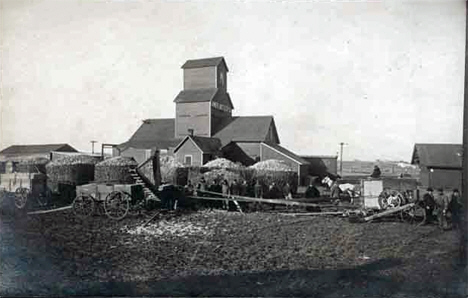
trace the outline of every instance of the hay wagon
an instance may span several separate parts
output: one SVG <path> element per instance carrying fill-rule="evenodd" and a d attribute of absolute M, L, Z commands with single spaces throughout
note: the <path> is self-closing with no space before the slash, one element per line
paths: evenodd
<path fill-rule="evenodd" d="M 151 209 L 160 201 L 157 195 L 157 190 L 155 186 L 146 176 L 141 169 L 152 160 L 152 158 L 139 165 L 136 162 L 133 158 L 127 158 L 118 156 L 103 161 L 95 165 L 95 180 L 89 183 L 75 187 L 77 195 L 72 204 L 73 211 L 79 217 L 85 219 L 96 213 L 101 214 L 105 214 L 109 219 L 119 220 L 125 218 L 130 211 L 136 211 L 140 212 L 143 209 Z"/>

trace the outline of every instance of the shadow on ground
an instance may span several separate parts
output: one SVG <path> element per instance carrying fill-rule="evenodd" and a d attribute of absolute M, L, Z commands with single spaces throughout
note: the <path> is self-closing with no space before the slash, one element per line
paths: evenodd
<path fill-rule="evenodd" d="M 418 283 L 407 280 L 395 280 L 380 271 L 401 265 L 400 259 L 386 259 L 350 269 L 336 270 L 290 270 L 222 275 L 210 275 L 192 276 L 170 280 L 152 280 L 141 282 L 111 282 L 82 285 L 74 290 L 66 289 L 60 294 L 77 295 L 148 296 L 271 296 L 344 297 L 466 297 L 464 278 L 461 271 L 459 280 L 454 280 L 449 283 L 432 282 Z"/>

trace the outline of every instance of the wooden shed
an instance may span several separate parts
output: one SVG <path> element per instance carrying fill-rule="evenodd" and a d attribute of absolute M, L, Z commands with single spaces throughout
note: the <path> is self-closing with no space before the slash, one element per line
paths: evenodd
<path fill-rule="evenodd" d="M 428 187 L 450 189 L 456 188 L 461 190 L 462 180 L 462 144 L 415 144 L 413 151 L 411 163 L 420 167 L 420 184 L 424 187 Z"/>

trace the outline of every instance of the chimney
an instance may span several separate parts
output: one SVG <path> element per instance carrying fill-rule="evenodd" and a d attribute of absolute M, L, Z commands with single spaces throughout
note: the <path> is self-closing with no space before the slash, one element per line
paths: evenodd
<path fill-rule="evenodd" d="M 189 136 L 193 136 L 194 130 L 192 129 L 188 129 L 188 132 Z"/>

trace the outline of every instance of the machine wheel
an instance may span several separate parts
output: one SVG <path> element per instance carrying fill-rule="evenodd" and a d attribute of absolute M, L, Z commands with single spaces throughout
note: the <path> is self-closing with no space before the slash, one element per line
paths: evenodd
<path fill-rule="evenodd" d="M 15 203 L 16 208 L 21 209 L 25 209 L 28 199 L 30 192 L 28 188 L 27 188 L 19 187 L 21 188 L 17 188 L 15 192 L 14 205 Z"/>
<path fill-rule="evenodd" d="M 382 210 L 386 210 L 388 207 L 388 202 L 386 197 L 379 196 L 381 197 L 378 198 L 378 203 L 380 207 Z"/>
<path fill-rule="evenodd" d="M 81 218 L 87 218 L 95 213 L 95 199 L 90 195 L 80 195 L 75 198 L 72 205 L 75 215 Z"/>
<path fill-rule="evenodd" d="M 416 204 L 416 205 L 412 207 L 409 209 L 405 210 L 400 213 L 400 219 L 405 222 L 412 224 L 420 225 L 424 223 L 426 219 L 425 209 L 421 206 Z"/>
<path fill-rule="evenodd" d="M 106 198 L 104 202 L 104 209 L 107 216 L 112 219 L 116 220 L 120 220 L 124 218 L 128 214 L 130 202 L 133 198 L 127 193 L 119 191 L 114 191 L 109 193 Z"/>
<path fill-rule="evenodd" d="M 404 198 L 402 194 L 397 191 L 392 191 L 392 192 L 387 198 L 388 206 L 393 208 L 401 206 L 404 200 Z"/>

